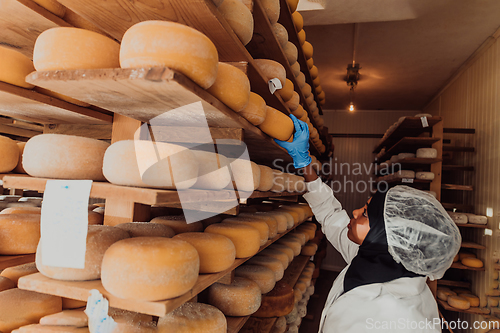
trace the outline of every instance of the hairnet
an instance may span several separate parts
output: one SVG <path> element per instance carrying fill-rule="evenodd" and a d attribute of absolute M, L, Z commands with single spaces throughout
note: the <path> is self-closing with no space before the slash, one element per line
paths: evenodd
<path fill-rule="evenodd" d="M 442 206 L 431 194 L 406 186 L 395 186 L 388 191 L 385 202 L 384 216 L 389 252 L 395 261 L 402 264 L 406 269 L 415 273 L 427 276 L 432 280 L 441 278 L 452 263 L 461 246 L 461 237 L 458 228 Z"/>

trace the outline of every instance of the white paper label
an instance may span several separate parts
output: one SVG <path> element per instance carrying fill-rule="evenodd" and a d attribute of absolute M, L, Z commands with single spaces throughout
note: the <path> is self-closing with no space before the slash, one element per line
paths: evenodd
<path fill-rule="evenodd" d="M 109 303 L 107 299 L 105 299 L 99 291 L 95 289 L 90 290 L 90 295 L 88 299 L 86 308 L 84 312 L 88 317 L 88 325 L 90 333 L 110 333 L 114 330 L 117 325 L 115 321 L 108 314 L 109 307 Z"/>
<path fill-rule="evenodd" d="M 268 81 L 269 89 L 272 94 L 277 90 L 282 89 L 282 85 L 280 80 L 278 78 L 274 78 Z"/>
<path fill-rule="evenodd" d="M 422 126 L 425 128 L 425 127 L 429 127 L 428 120 L 427 122 L 427 117 L 421 117 Z"/>
<path fill-rule="evenodd" d="M 48 180 L 44 191 L 41 215 L 41 233 L 42 261 L 43 265 L 58 267 L 76 268 L 83 269 L 85 264 L 86 241 L 88 226 L 88 203 L 92 182 L 91 180 Z"/>
<path fill-rule="evenodd" d="M 402 183 L 413 183 L 414 181 L 414 179 L 402 178 Z"/>

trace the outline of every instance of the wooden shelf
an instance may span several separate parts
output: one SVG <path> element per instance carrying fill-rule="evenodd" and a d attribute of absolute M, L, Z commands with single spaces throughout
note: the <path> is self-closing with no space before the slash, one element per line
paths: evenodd
<path fill-rule="evenodd" d="M 441 187 L 442 189 L 451 190 L 469 191 L 473 191 L 473 186 L 466 185 L 450 184 L 442 184 Z"/>
<path fill-rule="evenodd" d="M 475 129 L 467 128 L 443 128 L 443 133 L 462 134 L 475 134 Z"/>
<path fill-rule="evenodd" d="M 453 268 L 467 270 L 481 271 L 485 271 L 485 267 L 484 266 L 480 268 L 475 268 L 466 266 L 458 262 L 456 262 L 452 264 L 450 268 Z"/>
<path fill-rule="evenodd" d="M 427 147 L 431 147 L 433 143 L 437 142 L 441 139 L 438 138 L 426 137 L 404 137 L 400 140 L 393 146 L 377 159 L 379 163 L 383 162 L 388 159 L 393 155 L 405 152 L 415 152 L 417 148 Z"/>
<path fill-rule="evenodd" d="M 465 223 L 467 224 L 456 224 L 460 229 L 460 227 L 467 228 L 487 229 L 487 225 L 481 225 L 469 223 Z"/>
<path fill-rule="evenodd" d="M 377 145 L 372 153 L 377 153 L 384 147 L 392 146 L 394 144 L 404 137 L 416 137 L 425 132 L 427 132 L 436 124 L 443 119 L 440 117 L 428 117 L 427 120 L 429 127 L 423 127 L 422 122 L 420 117 L 405 117 L 404 121 L 400 123 L 388 137 Z"/>
<path fill-rule="evenodd" d="M 249 319 L 250 318 L 249 316 L 241 317 L 228 317 L 230 316 L 226 317 L 227 325 L 227 332 L 230 333 L 238 333 Z"/>
<path fill-rule="evenodd" d="M 0 271 L 6 268 L 33 262 L 35 261 L 35 254 L 28 254 L 24 255 L 13 255 L 9 256 L 5 255 L 0 255 Z"/>
<path fill-rule="evenodd" d="M 437 299 L 438 304 L 446 310 L 451 311 L 465 313 L 473 314 L 486 315 L 490 313 L 490 310 L 487 308 L 472 307 L 467 310 L 462 310 L 452 307 L 446 302 L 439 299 Z"/>
<path fill-rule="evenodd" d="M 463 288 L 470 289 L 471 285 L 471 283 L 470 282 L 460 281 L 444 280 L 440 279 L 442 280 L 437 280 L 437 284 L 440 285 L 452 287 Z"/>
<path fill-rule="evenodd" d="M 453 165 L 443 165 L 442 168 L 443 171 L 474 171 L 474 167 L 472 166 Z"/>
<path fill-rule="evenodd" d="M 462 241 L 461 248 L 465 248 L 482 249 L 486 249 L 486 247 L 482 245 L 476 243 L 470 242 Z"/>
<path fill-rule="evenodd" d="M 444 145 L 443 147 L 443 151 L 450 152 L 475 152 L 475 148 L 473 147 L 464 147 L 454 146 Z"/>
<path fill-rule="evenodd" d="M 244 139 L 252 159 L 256 161 L 266 160 L 270 158 L 291 161 L 289 155 L 268 136 L 222 103 L 217 99 L 183 75 L 167 68 L 135 68 L 133 69 L 108 69 L 86 70 L 39 72 L 35 72 L 26 77 L 29 82 L 105 109 L 134 119 L 159 125 L 197 127 L 240 128 L 244 129 Z"/>
<path fill-rule="evenodd" d="M 162 301 L 143 301 L 122 299 L 112 295 L 104 289 L 100 280 L 86 281 L 64 281 L 52 279 L 44 276 L 40 273 L 33 274 L 20 278 L 18 284 L 18 288 L 57 296 L 86 301 L 89 295 L 89 290 L 96 289 L 107 298 L 111 307 L 113 307 L 161 317 L 172 311 L 204 290 L 214 283 L 223 278 L 232 271 L 250 258 L 244 258 L 240 259 L 236 259 L 232 266 L 223 272 L 211 274 L 200 274 L 197 282 L 191 290 L 183 295 L 176 298 Z M 296 226 L 283 233 L 276 236 L 260 248 L 259 252 L 261 251 L 291 231 L 295 229 Z"/>

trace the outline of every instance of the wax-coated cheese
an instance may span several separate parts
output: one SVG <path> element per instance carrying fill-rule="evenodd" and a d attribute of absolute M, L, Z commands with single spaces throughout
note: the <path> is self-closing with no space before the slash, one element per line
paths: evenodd
<path fill-rule="evenodd" d="M 195 248 L 188 243 L 180 240 L 161 237 L 138 237 L 119 241 L 112 245 L 106 252 L 102 261 L 102 271 L 101 278 L 103 286 L 108 292 L 120 298 L 153 301 L 177 297 L 189 291 L 195 284 L 198 278 L 199 266 L 199 255 Z"/>
<path fill-rule="evenodd" d="M 265 100 L 259 95 L 253 92 L 250 92 L 250 96 L 248 105 L 241 111 L 238 113 L 247 120 L 254 125 L 259 125 L 264 121 L 266 117 L 267 107 Z"/>
<path fill-rule="evenodd" d="M 253 36 L 254 22 L 252 14 L 248 8 L 239 0 L 224 0 L 222 4 L 218 8 L 218 9 L 224 17 L 227 22 L 231 27 L 236 35 L 244 45 L 249 43 Z"/>
<path fill-rule="evenodd" d="M 8 48 L 4 46 L 0 46 L 0 81 L 6 82 L 10 84 L 30 89 L 35 86 L 25 81 L 25 77 L 32 72 L 35 71 L 32 61 L 28 57 L 21 53 L 15 50 Z"/>
<path fill-rule="evenodd" d="M 182 24 L 164 21 L 143 21 L 132 26 L 125 33 L 121 42 L 120 55 L 120 63 L 122 68 L 159 67 L 165 66 L 178 71 L 188 77 L 203 88 L 207 89 L 215 82 L 217 74 L 218 58 L 217 49 L 210 39 L 200 32 L 192 28 Z M 245 9 L 244 5 L 240 3 Z"/>
<path fill-rule="evenodd" d="M 262 303 L 258 311 L 253 315 L 256 317 L 276 317 L 283 316 L 287 315 L 291 313 L 294 307 L 294 295 L 293 290 L 290 285 L 279 280 L 273 290 L 266 294 L 262 296 Z"/>
<path fill-rule="evenodd" d="M 285 102 L 289 101 L 293 96 L 294 90 L 294 86 L 292 82 L 288 79 L 286 79 L 285 83 L 282 89 L 278 90 L 277 92 Z"/>
<path fill-rule="evenodd" d="M 22 159 L 25 146 L 26 142 L 18 142 L 16 143 L 19 149 L 19 153 L 18 162 L 16 166 L 12 171 L 16 173 L 26 174 L 26 172 L 23 167 L 22 164 Z M 2 154 L 2 156 L 6 156 L 4 155 Z"/>
<path fill-rule="evenodd" d="M 272 25 L 278 22 L 278 21 L 280 14 L 280 1 L 278 0 L 262 0 L 261 3 L 266 15 L 267 15 L 271 24 Z"/>
<path fill-rule="evenodd" d="M 447 300 L 448 304 L 453 307 L 458 309 L 465 310 L 469 309 L 470 307 L 470 303 L 467 299 L 457 296 L 450 295 Z"/>
<path fill-rule="evenodd" d="M 114 40 L 108 37 L 93 31 L 71 27 L 57 27 L 43 31 L 38 37 L 35 43 L 33 54 L 33 63 L 37 71 L 67 70 L 84 69 L 115 68 L 120 68 L 119 56 L 120 54 L 120 45 Z"/>
<path fill-rule="evenodd" d="M 12 171 L 17 166 L 19 159 L 20 151 L 15 141 L 9 138 L 4 136 L 0 136 L 0 173 L 6 173 Z"/>
<path fill-rule="evenodd" d="M 286 84 L 286 71 L 284 67 L 280 63 L 273 60 L 267 59 L 255 59 L 254 62 L 257 67 L 268 81 L 275 78 L 278 78 L 283 86 Z"/>
<path fill-rule="evenodd" d="M 294 250 L 290 247 L 286 245 L 277 243 L 274 243 L 268 247 L 268 249 L 277 250 L 282 252 L 287 255 L 289 263 L 292 262 L 293 258 L 295 257 L 294 252 Z"/>
<path fill-rule="evenodd" d="M 159 318 L 158 323 L 158 333 L 168 333 L 172 332 L 179 333 L 227 333 L 227 320 L 223 313 L 215 307 L 210 305 L 201 303 L 187 302 L 165 316 Z"/>
<path fill-rule="evenodd" d="M 247 225 L 255 228 L 259 231 L 260 239 L 260 246 L 262 246 L 266 244 L 269 238 L 269 226 L 263 221 L 255 220 L 248 218 L 238 217 L 234 217 L 232 218 L 228 218 L 223 220 L 224 223 L 234 223 Z"/>
<path fill-rule="evenodd" d="M 300 88 L 302 88 L 304 87 L 306 83 L 305 76 L 301 71 L 296 77 L 297 83 Z"/>
<path fill-rule="evenodd" d="M 307 59 L 312 58 L 313 56 L 313 46 L 307 41 L 306 40 L 302 46 L 303 51 L 306 58 Z M 311 75 L 314 80 L 317 76 L 318 74 L 317 67 L 315 71 L 314 69 L 315 67 L 314 65 L 313 68 L 311 70 Z"/>
<path fill-rule="evenodd" d="M 260 183 L 260 174 L 261 172 L 259 166 L 255 163 L 246 159 L 239 158 L 237 159 L 230 159 L 230 166 L 232 177 L 235 187 L 239 191 L 246 191 L 251 192 L 257 189 Z M 232 186 L 232 184 L 229 185 Z"/>
<path fill-rule="evenodd" d="M 466 214 L 469 223 L 482 225 L 486 225 L 488 221 L 487 217 L 473 214 L 470 214 L 466 213 L 465 216 Z"/>
<path fill-rule="evenodd" d="M 303 45 L 306 40 L 306 34 L 304 30 L 302 29 L 297 33 L 298 35 L 298 40 L 299 38 L 300 45 Z"/>
<path fill-rule="evenodd" d="M 293 43 L 289 42 L 288 41 L 283 49 L 283 50 L 288 61 L 291 65 L 297 62 L 298 55 L 298 51 L 296 46 Z"/>
<path fill-rule="evenodd" d="M 16 288 L 16 282 L 15 282 L 4 276 L 0 276 L 0 292 L 4 291 L 9 289 Z M 274 274 L 273 272 L 273 276 L 274 278 Z"/>
<path fill-rule="evenodd" d="M 298 108 L 300 100 L 300 97 L 297 92 L 294 91 L 292 95 L 292 98 L 285 103 L 285 104 L 289 109 L 290 111 L 294 111 Z"/>
<path fill-rule="evenodd" d="M 463 258 L 462 260 L 461 258 L 461 263 L 466 266 L 476 268 L 480 268 L 484 266 L 483 262 L 479 259 L 475 258 Z"/>
<path fill-rule="evenodd" d="M 267 293 L 273 289 L 276 283 L 276 279 L 274 273 L 270 268 L 260 265 L 245 264 L 235 269 L 235 277 L 240 277 L 252 280 L 253 281 L 258 284 L 262 294 Z"/>
<path fill-rule="evenodd" d="M 296 239 L 301 245 L 301 246 L 305 245 L 306 241 L 306 237 L 305 234 L 298 232 L 291 232 L 284 236 L 288 239 Z"/>
<path fill-rule="evenodd" d="M 319 76 L 315 79 L 313 79 L 313 85 L 316 87 L 320 85 L 321 85 L 321 81 L 319 77 Z M 322 101 L 324 101 L 324 98 L 319 98 L 321 97 L 317 96 L 319 100 L 320 105 L 322 105 L 325 103 L 322 104 Z M 324 94 L 324 91 L 323 92 Z"/>
<path fill-rule="evenodd" d="M 189 232 L 201 232 L 204 228 L 202 223 L 200 222 L 187 223 L 184 215 L 171 215 L 169 216 L 159 216 L 154 218 L 149 222 L 154 223 L 158 223 L 167 226 L 173 230 L 175 234 L 179 234 Z"/>
<path fill-rule="evenodd" d="M 106 150 L 102 167 L 103 174 L 109 182 L 119 185 L 173 189 L 185 189 L 191 187 L 196 183 L 199 170 L 199 162 L 196 156 L 190 150 L 178 145 L 160 142 L 154 142 L 143 140 L 122 140 L 114 143 Z"/>
<path fill-rule="evenodd" d="M 9 255 L 28 254 L 36 252 L 36 248 L 40 238 L 40 215 L 34 214 L 0 214 L 0 254 L 5 255 Z"/>
<path fill-rule="evenodd" d="M 13 330 L 22 326 L 37 323 L 44 316 L 62 311 L 62 302 L 60 297 L 14 288 L 0 292 L 0 332 L 10 332 Z"/>
<path fill-rule="evenodd" d="M 277 23 L 272 25 L 273 31 L 278 41 L 282 48 L 285 46 L 288 41 L 288 33 L 285 27 L 279 23 Z"/>
<path fill-rule="evenodd" d="M 247 316 L 252 314 L 260 308 L 262 298 L 260 286 L 253 281 L 242 277 L 236 277 L 230 285 L 215 283 L 208 288 L 208 302 L 215 306 L 227 316 Z"/>
<path fill-rule="evenodd" d="M 58 2 L 54 0 L 32 0 L 36 3 L 49 11 L 54 14 L 60 17 L 63 17 L 66 12 L 66 7 L 62 5 Z"/>
<path fill-rule="evenodd" d="M 39 272 L 38 271 L 34 262 L 30 263 L 28 263 L 16 266 L 5 268 L 0 274 L 0 275 L 5 277 L 11 280 L 17 284 L 20 277 L 32 274 Z"/>
<path fill-rule="evenodd" d="M 267 215 L 271 216 L 276 220 L 277 224 L 277 233 L 281 233 L 285 232 L 288 228 L 288 218 L 285 214 L 285 213 L 277 211 L 271 211 L 267 212 L 263 212 L 257 215 Z"/>
<path fill-rule="evenodd" d="M 36 254 L 36 265 L 41 274 L 50 278 L 59 280 L 78 281 L 82 281 L 99 279 L 101 275 L 101 263 L 106 250 L 117 241 L 129 238 L 129 234 L 124 230 L 109 226 L 90 225 L 88 229 L 86 244 L 85 261 L 84 269 L 74 268 L 59 267 L 44 265 L 42 261 L 43 255 L 41 242 L 39 243 Z"/>
<path fill-rule="evenodd" d="M 302 15 L 297 11 L 296 11 L 292 13 L 292 19 L 295 26 L 296 31 L 298 32 L 303 29 L 304 23 Z"/>
<path fill-rule="evenodd" d="M 294 131 L 294 125 L 290 117 L 279 111 L 273 108 L 268 106 L 266 114 L 266 118 L 263 123 L 260 124 L 259 127 L 262 131 L 270 136 L 279 140 L 286 141 L 290 139 Z"/>
<path fill-rule="evenodd" d="M 164 224 L 160 223 L 138 222 L 130 222 L 116 225 L 115 227 L 122 229 L 128 232 L 131 237 L 165 237 L 170 238 L 175 235 L 175 231 L 170 227 Z"/>
<path fill-rule="evenodd" d="M 321 92 L 317 94 L 318 99 L 320 100 L 324 100 L 325 98 L 325 93 L 326 92 L 322 91 Z M 318 82 L 318 87 L 319 85 L 319 77 L 313 79 L 313 83 L 316 84 L 315 82 Z"/>
<path fill-rule="evenodd" d="M 231 223 L 226 223 L 222 222 L 208 226 L 205 230 L 206 233 L 214 233 L 226 236 L 228 238 L 233 242 L 236 250 L 236 258 L 246 258 L 254 255 L 260 250 L 260 239 L 261 239 L 259 231 L 255 228 L 247 225 Z"/>
<path fill-rule="evenodd" d="M 308 98 L 312 93 L 312 89 L 310 85 L 306 83 L 301 89 L 304 96 L 304 97 Z"/>
<path fill-rule="evenodd" d="M 64 311 L 46 316 L 40 319 L 40 325 L 66 326 L 85 327 L 88 325 L 88 318 L 83 310 L 64 310 Z"/>
<path fill-rule="evenodd" d="M 231 181 L 231 175 L 229 171 L 229 160 L 223 155 L 211 152 L 196 150 L 191 151 L 196 157 L 199 163 L 199 171 L 197 180 L 193 187 L 198 188 L 216 190 L 222 189 L 229 185 Z"/>
<path fill-rule="evenodd" d="M 106 149 L 110 146 L 106 142 L 94 139 L 82 137 L 58 134 L 41 134 L 31 138 L 26 144 L 23 155 L 23 167 L 29 175 L 36 177 L 63 179 L 88 179 L 101 181 L 105 179 L 103 175 L 103 159 Z"/>
<path fill-rule="evenodd" d="M 212 85 L 207 91 L 233 110 L 238 112 L 244 109 L 248 104 L 250 96 L 250 83 L 247 76 L 241 70 L 234 66 L 226 63 L 220 62 L 218 66 L 217 75 L 215 82 Z"/>
<path fill-rule="evenodd" d="M 259 185 L 257 188 L 258 191 L 268 191 L 273 187 L 273 183 L 274 179 L 273 170 L 269 167 L 263 165 L 259 165 L 260 171 L 260 180 Z"/>

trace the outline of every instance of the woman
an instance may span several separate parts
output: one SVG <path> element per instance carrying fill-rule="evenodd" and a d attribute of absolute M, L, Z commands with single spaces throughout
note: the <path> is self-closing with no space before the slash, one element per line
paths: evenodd
<path fill-rule="evenodd" d="M 397 186 L 384 193 L 376 192 L 362 208 L 354 211 L 351 220 L 334 196 L 332 190 L 321 182 L 311 166 L 311 158 L 308 153 L 309 147 L 308 125 L 291 115 L 295 128 L 293 143 L 276 140 L 278 144 L 286 149 L 293 158 L 295 168 L 303 170 L 308 192 L 303 197 L 308 201 L 328 240 L 341 254 L 348 265 L 335 280 L 324 307 L 319 332 L 356 332 L 442 332 L 435 299 L 426 283 L 427 276 L 432 280 L 441 278 L 452 262 L 460 247 L 461 239 L 458 229 L 439 202 L 430 194 L 405 186 Z"/>

